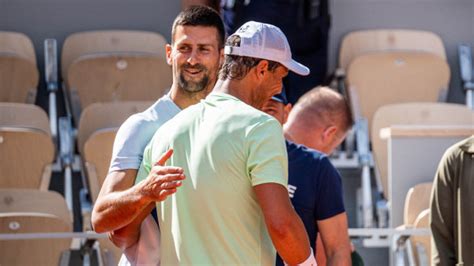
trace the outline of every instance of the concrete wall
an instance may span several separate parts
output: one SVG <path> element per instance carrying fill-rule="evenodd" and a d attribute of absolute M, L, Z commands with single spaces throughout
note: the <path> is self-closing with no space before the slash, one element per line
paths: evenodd
<path fill-rule="evenodd" d="M 40 70 L 43 66 L 43 39 L 48 38 L 56 38 L 60 48 L 66 36 L 74 32 L 89 30 L 106 29 L 131 29 L 155 31 L 161 33 L 169 40 L 171 22 L 180 10 L 180 1 L 150 0 L 0 0 L 0 30 L 20 31 L 31 37 L 36 48 Z M 464 97 L 460 85 L 457 55 L 457 44 L 462 43 L 467 43 L 474 47 L 474 0 L 329 0 L 331 4 L 331 11 L 333 18 L 330 42 L 330 52 L 329 69 L 333 70 L 336 66 L 339 44 L 343 36 L 352 30 L 380 28 L 400 28 L 417 29 L 433 31 L 441 36 L 447 49 L 448 60 L 452 71 L 451 88 L 448 100 L 452 102 L 462 102 Z M 40 103 L 45 94 L 43 92 L 40 96 Z"/>

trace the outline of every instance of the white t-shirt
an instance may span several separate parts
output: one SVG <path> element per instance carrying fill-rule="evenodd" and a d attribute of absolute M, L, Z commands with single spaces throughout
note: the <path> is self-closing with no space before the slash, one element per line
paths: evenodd
<path fill-rule="evenodd" d="M 120 127 L 115 138 L 109 172 L 128 169 L 138 169 L 141 163 L 143 156 L 143 152 L 146 146 L 150 141 L 156 131 L 159 127 L 179 113 L 181 110 L 172 100 L 168 94 L 166 94 L 146 110 L 140 113 L 135 114 L 129 117 Z"/>

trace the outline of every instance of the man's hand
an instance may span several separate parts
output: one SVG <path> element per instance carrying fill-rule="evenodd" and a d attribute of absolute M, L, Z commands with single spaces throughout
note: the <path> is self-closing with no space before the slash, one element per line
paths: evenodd
<path fill-rule="evenodd" d="M 140 223 L 150 212 L 156 201 L 161 201 L 177 191 L 177 187 L 181 186 L 184 176 L 182 168 L 167 166 L 163 166 L 173 153 L 173 150 L 167 150 L 153 166 L 147 178 L 138 184 L 134 185 L 137 173 L 135 169 L 130 169 L 122 171 L 116 171 L 109 174 L 105 180 L 93 209 L 92 220 L 94 230 L 99 233 L 114 231 L 116 235 L 124 237 L 128 236 L 127 230 L 123 231 L 121 230 L 133 223 L 137 223 L 139 228 Z"/>
<path fill-rule="evenodd" d="M 165 162 L 170 158 L 173 153 L 173 149 L 169 149 L 166 153 L 162 155 L 158 161 L 154 164 L 147 178 L 143 181 L 141 189 L 143 196 L 148 198 L 151 201 L 161 201 L 165 200 L 168 196 L 173 194 L 177 191 L 177 187 L 181 186 L 182 182 L 185 178 L 182 168 L 178 167 L 168 166 L 164 166 Z"/>

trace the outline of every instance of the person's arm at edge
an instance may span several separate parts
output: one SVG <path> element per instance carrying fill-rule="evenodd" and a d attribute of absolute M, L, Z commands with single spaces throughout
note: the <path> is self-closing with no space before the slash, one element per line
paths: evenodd
<path fill-rule="evenodd" d="M 256 194 L 258 202 L 262 210 L 267 228 L 274 245 L 282 259 L 288 264 L 292 265 L 304 262 L 309 257 L 311 252 L 308 238 L 303 224 L 299 217 L 294 210 L 289 199 L 287 190 L 283 185 L 275 183 L 264 183 L 253 187 Z"/>
<path fill-rule="evenodd" d="M 347 216 L 345 212 L 341 213 L 326 219 L 317 221 L 320 236 L 323 244 L 326 257 L 327 261 L 327 265 L 351 265 L 351 249 L 349 240 Z M 319 246 L 317 246 L 317 252 L 319 252 Z"/>

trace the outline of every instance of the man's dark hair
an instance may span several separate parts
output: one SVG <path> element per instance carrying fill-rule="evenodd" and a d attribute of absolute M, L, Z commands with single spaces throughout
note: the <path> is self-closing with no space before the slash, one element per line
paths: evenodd
<path fill-rule="evenodd" d="M 262 59 L 250 57 L 233 55 L 226 55 L 224 61 L 223 65 L 220 70 L 219 75 L 220 80 L 232 79 L 238 80 L 244 78 L 250 70 L 258 64 Z M 228 46 L 240 46 L 240 37 L 236 35 L 232 35 L 227 39 L 226 44 Z M 268 66 L 268 70 L 273 72 L 280 64 L 280 63 L 270 60 L 266 60 L 269 62 Z"/>
<path fill-rule="evenodd" d="M 219 48 L 223 48 L 224 45 L 225 33 L 224 25 L 222 20 L 218 13 L 213 9 L 209 7 L 203 6 L 191 6 L 191 7 L 179 13 L 173 23 L 171 35 L 172 37 L 172 44 L 174 41 L 174 37 L 176 30 L 177 26 L 198 26 L 213 27 L 217 29 L 218 33 L 218 38 Z"/>

